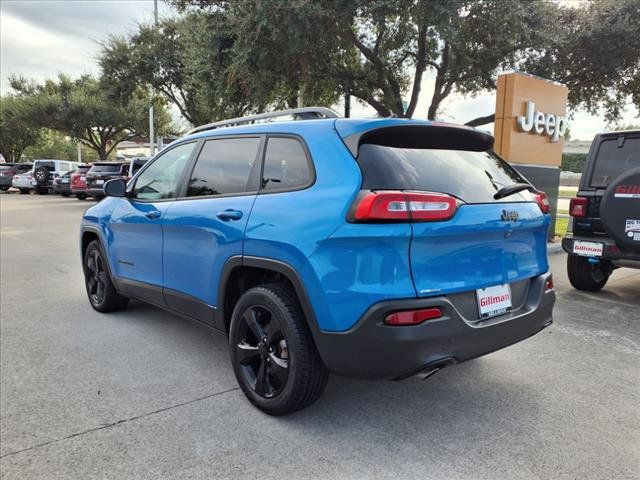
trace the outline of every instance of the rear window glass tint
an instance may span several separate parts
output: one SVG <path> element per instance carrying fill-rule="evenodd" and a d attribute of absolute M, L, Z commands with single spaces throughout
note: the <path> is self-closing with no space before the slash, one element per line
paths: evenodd
<path fill-rule="evenodd" d="M 187 196 L 191 197 L 198 196 L 206 196 L 243 193 L 251 189 L 249 185 L 252 171 L 256 162 L 261 139 L 257 137 L 247 137 L 245 138 L 235 138 L 210 140 L 205 143 L 200 153 L 188 185 Z"/>
<path fill-rule="evenodd" d="M 120 172 L 121 168 L 121 164 L 116 164 L 112 165 L 94 165 L 91 169 L 92 173 L 96 172 L 97 173 L 116 173 Z"/>
<path fill-rule="evenodd" d="M 55 170 L 55 162 L 51 161 L 39 161 L 35 163 L 35 168 L 42 167 L 44 167 L 50 170 Z"/>
<path fill-rule="evenodd" d="M 89 171 L 91 167 L 78 167 L 76 171 L 78 173 L 85 173 Z"/>
<path fill-rule="evenodd" d="M 625 138 L 622 147 L 618 147 L 618 138 L 613 138 L 602 141 L 598 149 L 596 160 L 591 180 L 591 186 L 596 187 L 606 187 L 616 178 L 623 173 L 635 167 L 640 166 L 640 137 Z"/>
<path fill-rule="evenodd" d="M 268 139 L 264 163 L 264 167 L 262 179 L 262 189 L 266 191 L 273 190 L 301 188 L 310 183 L 311 179 L 311 172 L 305 151 L 300 141 L 293 138 L 273 137 Z"/>
<path fill-rule="evenodd" d="M 363 143 L 360 147 L 357 160 L 363 175 L 363 188 L 370 190 L 407 190 L 428 191 L 446 193 L 459 198 L 468 203 L 482 203 L 495 202 L 494 195 L 500 188 L 516 183 L 526 183 L 525 179 L 512 167 L 492 152 L 482 152 L 458 150 L 397 148 Z M 531 195 L 527 192 L 519 192 L 499 200 L 504 202 L 515 201 L 531 201 Z"/>
<path fill-rule="evenodd" d="M 0 165 L 0 171 L 13 170 L 14 168 L 14 166 L 10 165 Z"/>

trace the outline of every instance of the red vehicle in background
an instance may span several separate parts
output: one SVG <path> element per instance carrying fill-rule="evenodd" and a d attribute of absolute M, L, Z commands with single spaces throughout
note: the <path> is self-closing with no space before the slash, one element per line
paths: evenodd
<path fill-rule="evenodd" d="M 86 174 L 92 166 L 91 164 L 81 164 L 71 175 L 71 194 L 76 196 L 80 200 L 84 200 L 87 196 L 87 191 Z"/>

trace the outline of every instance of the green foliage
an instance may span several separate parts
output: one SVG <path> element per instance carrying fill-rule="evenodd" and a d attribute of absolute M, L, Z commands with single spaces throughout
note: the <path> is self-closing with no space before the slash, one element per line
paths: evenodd
<path fill-rule="evenodd" d="M 24 102 L 22 99 L 12 95 L 8 95 L 0 98 L 0 152 L 7 161 L 20 161 L 24 150 L 28 147 L 37 143 L 41 137 L 41 129 L 26 121 L 19 114 Z"/>
<path fill-rule="evenodd" d="M 639 59 L 640 45 L 640 8 L 637 0 L 598 0 L 571 7 L 556 5 L 546 12 L 547 20 L 539 38 L 522 67 L 525 71 L 566 84 L 569 89 L 569 105 L 573 108 L 581 107 L 596 115 L 599 108 L 604 107 L 607 121 L 613 121 L 619 118 L 630 97 L 637 108 L 640 108 L 640 63 Z"/>
<path fill-rule="evenodd" d="M 375 108 L 380 116 L 411 116 L 415 113 L 424 72 L 430 69 L 437 74 L 428 115 L 429 119 L 435 117 L 442 102 L 454 89 L 471 95 L 493 87 L 497 70 L 513 65 L 521 52 L 530 46 L 530 40 L 541 25 L 542 11 L 547 8 L 544 3 L 521 0 L 511 0 L 507 9 L 502 0 L 450 0 L 446 2 L 432 2 L 423 0 L 329 0 L 322 2 L 307 0 L 284 2 L 276 0 L 246 0 L 235 2 L 219 0 L 173 0 L 173 5 L 185 11 L 225 12 L 237 39 L 234 45 L 234 68 L 258 84 L 266 81 L 267 89 L 281 84 L 295 92 L 302 91 L 306 104 L 311 85 L 322 91 L 350 93 Z M 408 96 L 410 101 L 403 106 L 403 99 Z"/>
<path fill-rule="evenodd" d="M 17 115 L 28 125 L 55 130 L 95 150 L 101 160 L 107 159 L 119 142 L 134 134 L 143 135 L 148 134 L 148 108 L 151 98 L 144 89 L 133 89 L 125 96 L 118 96 L 113 90 L 110 81 L 102 81 L 89 76 L 83 76 L 75 81 L 61 74 L 56 80 L 51 79 L 40 85 L 15 77 L 10 79 L 11 84 L 21 102 Z M 170 116 L 157 97 L 154 101 L 156 113 L 156 131 L 161 134 L 171 129 Z"/>
<path fill-rule="evenodd" d="M 48 158 L 76 160 L 77 156 L 78 143 L 74 141 L 66 135 L 55 130 L 46 129 L 42 129 L 41 135 L 38 141 L 24 150 L 23 156 L 31 160 L 41 158 Z M 80 143 L 82 160 L 83 162 L 97 159 L 96 152 L 84 144 Z M 112 158 L 116 155 L 112 151 L 108 158 Z"/>
<path fill-rule="evenodd" d="M 206 123 L 220 119 L 238 116 L 264 108 L 270 101 L 269 92 L 251 90 L 259 83 L 253 75 L 242 75 L 231 70 L 233 45 L 235 38 L 226 14 L 220 11 L 203 14 L 188 14 L 182 17 L 163 20 L 157 27 L 152 25 L 141 25 L 136 33 L 129 37 L 114 37 L 104 44 L 99 63 L 105 76 L 110 79 L 115 90 L 121 98 L 127 98 L 137 89 L 151 86 L 177 107 L 186 120 L 195 125 Z"/>
<path fill-rule="evenodd" d="M 578 173 L 582 173 L 586 159 L 587 155 L 586 153 L 563 153 L 562 157 L 561 166 L 562 171 L 566 171 Z"/>

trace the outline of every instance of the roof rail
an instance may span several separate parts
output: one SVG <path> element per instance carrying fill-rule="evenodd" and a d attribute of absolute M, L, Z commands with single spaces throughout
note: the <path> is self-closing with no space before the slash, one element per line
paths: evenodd
<path fill-rule="evenodd" d="M 278 117 L 287 116 L 291 116 L 298 120 L 305 120 L 325 118 L 339 118 L 339 114 L 329 108 L 321 107 L 305 107 L 293 109 L 283 110 L 242 117 L 239 117 L 203 125 L 195 128 L 187 133 L 192 134 L 200 132 L 219 128 L 249 124 L 262 123 Z"/>

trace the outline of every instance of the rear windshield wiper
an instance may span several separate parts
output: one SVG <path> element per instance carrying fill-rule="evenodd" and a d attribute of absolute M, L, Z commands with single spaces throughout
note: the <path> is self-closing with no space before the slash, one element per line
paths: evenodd
<path fill-rule="evenodd" d="M 537 190 L 531 184 L 525 183 L 516 183 L 511 185 L 505 186 L 499 189 L 494 195 L 494 199 L 498 199 L 506 197 L 513 194 L 524 190 L 528 190 L 533 192 Z"/>

